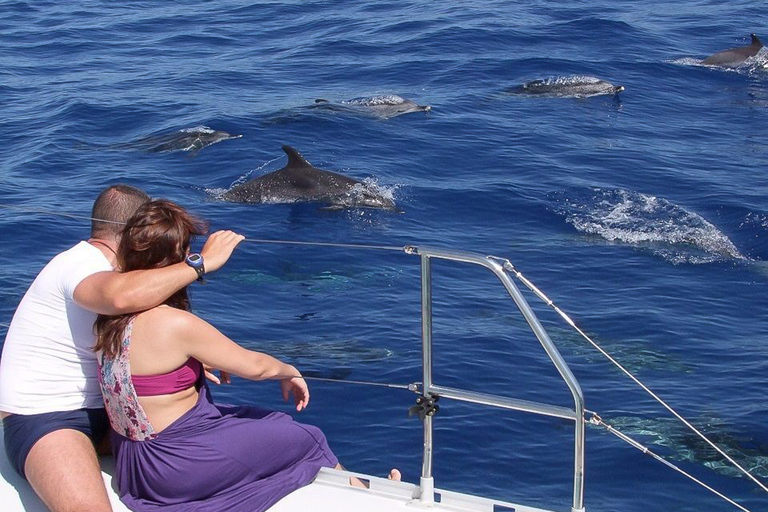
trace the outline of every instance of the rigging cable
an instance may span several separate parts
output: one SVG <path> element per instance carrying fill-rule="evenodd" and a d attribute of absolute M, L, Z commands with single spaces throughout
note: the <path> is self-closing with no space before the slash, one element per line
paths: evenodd
<path fill-rule="evenodd" d="M 383 383 L 367 381 L 362 381 L 346 379 L 339 379 L 318 377 L 312 376 L 302 375 L 302 378 L 306 380 L 310 380 L 326 382 L 340 383 L 358 385 L 363 385 L 383 387 L 406 390 L 418 393 L 420 382 L 418 382 L 407 384 Z"/>
<path fill-rule="evenodd" d="M 88 216 L 72 214 L 39 208 L 34 208 L 4 204 L 0 203 L 0 207 L 20 211 L 31 213 L 40 213 L 83 220 L 97 221 L 105 223 L 124 225 L 124 222 L 114 221 L 95 218 Z"/>
<path fill-rule="evenodd" d="M 339 243 L 287 240 L 274 240 L 246 238 L 244 242 L 271 244 L 293 245 L 316 246 L 360 249 L 383 250 L 402 252 L 409 252 L 411 246 L 395 246 Z M 65 213 L 41 208 L 33 208 L 0 203 L 0 207 L 20 211 L 31 213 L 39 213 L 65 217 L 82 220 L 95 221 L 120 225 L 124 225 L 124 222 L 101 219 L 88 216 Z"/>
<path fill-rule="evenodd" d="M 354 244 L 323 242 L 302 241 L 288 240 L 277 240 L 257 239 L 245 238 L 244 242 L 276 244 L 293 245 L 318 246 L 326 247 L 347 248 L 362 249 L 385 250 L 401 252 L 407 252 L 410 246 L 394 246 L 376 245 Z"/>

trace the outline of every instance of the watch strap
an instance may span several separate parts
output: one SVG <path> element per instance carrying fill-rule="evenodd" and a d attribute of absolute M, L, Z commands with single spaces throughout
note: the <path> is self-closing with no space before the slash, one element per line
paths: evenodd
<path fill-rule="evenodd" d="M 198 276 L 197 281 L 199 282 L 203 282 L 205 273 L 204 263 L 203 263 L 198 266 L 192 268 L 196 269 L 195 270 Z"/>

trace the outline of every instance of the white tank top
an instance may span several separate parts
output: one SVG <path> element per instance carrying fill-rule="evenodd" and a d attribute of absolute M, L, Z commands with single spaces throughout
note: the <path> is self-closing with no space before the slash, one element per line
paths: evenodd
<path fill-rule="evenodd" d="M 33 414 L 89 408 L 103 407 L 95 355 L 92 349 L 95 343 L 93 326 L 97 315 L 80 307 L 74 302 L 73 295 L 76 287 L 85 278 L 97 272 L 113 270 L 110 263 L 100 250 L 83 241 L 74 247 L 55 256 L 39 274 L 25 294 L 14 315 L 6 336 L 0 360 L 0 411 L 17 414 Z"/>

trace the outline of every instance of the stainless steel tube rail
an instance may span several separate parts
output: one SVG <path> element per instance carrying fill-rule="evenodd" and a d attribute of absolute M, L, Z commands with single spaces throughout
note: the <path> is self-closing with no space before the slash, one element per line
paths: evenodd
<path fill-rule="evenodd" d="M 580 386 L 566 363 L 515 284 L 503 266 L 503 259 L 471 253 L 412 246 L 408 246 L 405 253 L 419 255 L 421 260 L 422 335 L 423 353 L 423 393 L 428 396 L 437 395 L 452 399 L 573 420 L 575 424 L 574 453 L 574 471 L 572 512 L 584 512 L 584 465 L 585 437 L 584 398 Z M 555 366 L 571 392 L 574 402 L 574 409 L 508 398 L 439 386 L 433 383 L 432 364 L 432 302 L 431 259 L 441 259 L 484 266 L 496 275 L 512 298 L 534 334 Z M 421 501 L 428 504 L 434 501 L 434 485 L 432 474 L 433 441 L 432 436 L 432 416 L 426 416 L 424 423 L 424 445 L 421 484 Z"/>

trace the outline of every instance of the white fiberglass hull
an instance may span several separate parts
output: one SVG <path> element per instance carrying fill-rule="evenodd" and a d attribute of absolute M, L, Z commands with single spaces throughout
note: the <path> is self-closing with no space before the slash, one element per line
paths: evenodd
<path fill-rule="evenodd" d="M 313 483 L 290 494 L 272 507 L 269 512 L 385 512 L 406 511 L 413 512 L 421 508 L 428 508 L 432 510 L 490 512 L 496 510 L 520 512 L 548 512 L 543 510 L 440 490 L 435 491 L 440 502 L 430 506 L 423 505 L 418 498 L 419 490 L 418 486 L 405 482 L 394 482 L 387 479 L 323 468 Z M 13 470 L 5 454 L 2 432 L 0 427 L 0 508 L 5 512 L 49 512 L 48 508 L 41 502 L 27 482 Z M 120 500 L 112 483 L 114 466 L 112 457 L 102 457 L 101 462 L 102 474 L 115 512 L 131 512 Z M 349 486 L 349 477 L 353 475 L 368 481 L 370 489 Z"/>

